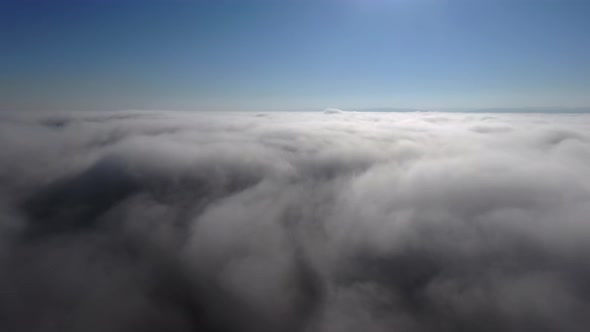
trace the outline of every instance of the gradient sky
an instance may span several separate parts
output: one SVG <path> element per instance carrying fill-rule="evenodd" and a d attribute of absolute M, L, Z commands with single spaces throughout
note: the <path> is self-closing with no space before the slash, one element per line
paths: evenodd
<path fill-rule="evenodd" d="M 228 0 L 177 1 L 173 0 L 72 0 L 14 1 L 0 0 L 0 110 L 188 109 L 201 110 L 296 110 L 303 109 L 385 107 L 420 108 L 468 108 L 549 106 L 590 107 L 590 0 Z"/>

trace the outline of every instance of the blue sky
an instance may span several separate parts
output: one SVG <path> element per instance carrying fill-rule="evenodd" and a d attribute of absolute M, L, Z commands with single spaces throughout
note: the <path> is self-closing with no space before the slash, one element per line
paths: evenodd
<path fill-rule="evenodd" d="M 191 1 L 161 0 L 74 0 L 13 1 L 0 0 L 0 110 L 149 109 L 224 110 L 286 110 L 389 107 L 437 109 L 452 108 L 533 107 L 590 107 L 590 0 L 200 0 Z"/>

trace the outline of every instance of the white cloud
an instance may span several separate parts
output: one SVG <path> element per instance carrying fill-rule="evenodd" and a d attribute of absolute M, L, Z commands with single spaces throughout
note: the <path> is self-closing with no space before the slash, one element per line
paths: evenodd
<path fill-rule="evenodd" d="M 590 261 L 588 238 L 590 234 L 590 116 L 545 114 L 341 113 L 336 117 L 315 113 L 218 113 L 132 112 L 128 113 L 87 113 L 14 117 L 0 123 L 0 240 L 0 317 L 0 329 L 36 331 L 113 330 L 161 330 L 332 331 L 498 331 L 583 331 L 588 324 Z"/>

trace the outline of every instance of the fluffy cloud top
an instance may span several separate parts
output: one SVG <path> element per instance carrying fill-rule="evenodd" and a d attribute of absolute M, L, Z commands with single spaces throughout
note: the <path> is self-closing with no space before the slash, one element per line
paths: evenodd
<path fill-rule="evenodd" d="M 223 113 L 123 112 L 12 116 L 4 115 L 0 127 L 0 331 L 355 331 L 585 331 L 590 324 L 590 115 L 395 113 L 341 113 L 336 117 L 321 113 Z"/>

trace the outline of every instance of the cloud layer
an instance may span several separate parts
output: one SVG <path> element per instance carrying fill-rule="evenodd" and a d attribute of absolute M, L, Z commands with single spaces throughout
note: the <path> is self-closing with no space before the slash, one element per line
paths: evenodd
<path fill-rule="evenodd" d="M 133 112 L 3 116 L 0 127 L 0 331 L 380 331 L 586 331 L 590 319 L 590 115 L 395 113 L 338 113 L 215 113 Z"/>

